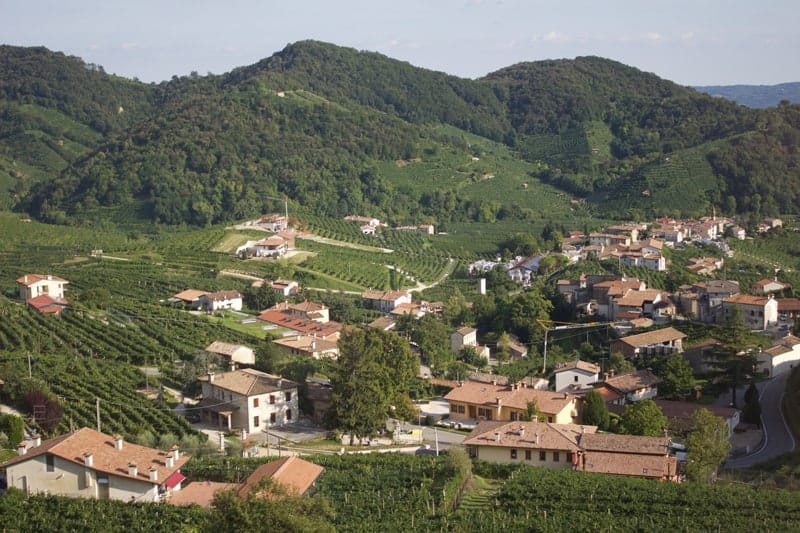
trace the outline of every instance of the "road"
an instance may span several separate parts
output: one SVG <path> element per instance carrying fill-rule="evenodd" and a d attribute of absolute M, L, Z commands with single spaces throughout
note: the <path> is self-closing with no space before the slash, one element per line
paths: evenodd
<path fill-rule="evenodd" d="M 728 468 L 746 468 L 792 451 L 795 447 L 795 441 L 784 419 L 781 407 L 782 400 L 786 384 L 788 372 L 768 381 L 759 384 L 760 398 L 764 436 L 763 444 L 757 451 L 749 455 L 728 460 L 724 466 Z"/>

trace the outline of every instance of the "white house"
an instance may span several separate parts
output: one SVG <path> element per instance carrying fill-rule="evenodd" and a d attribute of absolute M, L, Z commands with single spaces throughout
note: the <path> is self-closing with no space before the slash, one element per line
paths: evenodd
<path fill-rule="evenodd" d="M 477 346 L 477 330 L 469 327 L 462 327 L 451 334 L 450 346 L 452 351 L 458 352 L 466 346 Z"/>
<path fill-rule="evenodd" d="M 298 283 L 292 280 L 284 280 L 278 279 L 270 283 L 270 288 L 276 293 L 283 296 L 290 296 L 298 292 L 299 288 Z"/>
<path fill-rule="evenodd" d="M 126 442 L 119 436 L 111 436 L 84 427 L 78 431 L 43 441 L 39 437 L 19 446 L 17 457 L 1 465 L 5 469 L 8 486 L 17 488 L 28 494 L 43 494 L 100 499 L 112 499 L 127 502 L 157 502 L 171 491 L 179 491 L 184 477 L 179 470 L 190 458 L 182 455 L 176 447 L 166 452 Z"/>
<path fill-rule="evenodd" d="M 244 429 L 249 433 L 263 430 L 275 425 L 293 424 L 299 415 L 298 385 L 287 379 L 251 369 L 243 369 L 217 374 L 210 373 L 206 376 L 200 377 L 203 398 L 200 403 L 204 419 L 228 430 L 235 429 Z"/>
<path fill-rule="evenodd" d="M 51 275 L 27 274 L 15 280 L 19 286 L 20 298 L 25 301 L 44 295 L 49 296 L 54 299 L 63 299 L 68 281 L 59 277 Z"/>
<path fill-rule="evenodd" d="M 222 356 L 232 363 L 251 365 L 255 365 L 255 355 L 253 349 L 243 345 L 232 344 L 219 341 L 215 341 L 205 348 L 206 352 Z"/>
<path fill-rule="evenodd" d="M 236 291 L 219 291 L 212 293 L 207 293 L 200 297 L 200 301 L 201 305 L 206 311 L 211 312 L 219 310 L 231 309 L 232 310 L 241 311 L 242 307 L 242 297 L 240 293 Z"/>
<path fill-rule="evenodd" d="M 558 392 L 567 392 L 584 388 L 590 388 L 591 384 L 597 382 L 600 376 L 600 367 L 592 363 L 579 360 L 570 362 L 564 364 L 554 370 L 555 380 L 555 390 Z"/>
<path fill-rule="evenodd" d="M 280 347 L 283 352 L 292 355 L 300 355 L 310 357 L 315 359 L 328 358 L 334 359 L 338 357 L 338 343 L 334 340 L 328 340 L 309 335 L 291 335 L 272 340 L 276 346 Z"/>
<path fill-rule="evenodd" d="M 782 338 L 774 345 L 758 354 L 758 369 L 763 372 L 766 376 L 773 377 L 788 372 L 800 363 L 800 338 L 790 334 Z"/>
<path fill-rule="evenodd" d="M 771 294 L 767 296 L 756 296 L 741 294 L 724 299 L 722 303 L 724 320 L 733 315 L 733 307 L 738 308 L 740 317 L 746 326 L 753 329 L 764 330 L 778 322 L 778 303 Z"/>
<path fill-rule="evenodd" d="M 410 304 L 412 300 L 409 292 L 397 290 L 387 291 L 368 289 L 362 293 L 362 298 L 366 306 L 372 309 L 388 313 L 395 309 L 399 304 Z"/>

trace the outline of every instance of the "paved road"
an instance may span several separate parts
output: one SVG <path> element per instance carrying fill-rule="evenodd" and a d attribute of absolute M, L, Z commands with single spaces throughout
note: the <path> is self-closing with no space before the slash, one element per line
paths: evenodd
<path fill-rule="evenodd" d="M 775 457 L 792 451 L 795 447 L 795 441 L 783 417 L 781 405 L 788 375 L 787 373 L 760 384 L 760 401 L 762 409 L 762 416 L 764 435 L 763 445 L 755 452 L 749 455 L 728 460 L 724 466 L 728 468 L 743 468 L 750 467 Z M 744 399 L 740 394 L 739 398 Z"/>

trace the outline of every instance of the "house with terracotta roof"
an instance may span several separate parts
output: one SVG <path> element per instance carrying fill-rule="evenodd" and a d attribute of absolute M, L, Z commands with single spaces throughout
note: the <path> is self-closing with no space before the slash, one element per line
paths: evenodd
<path fill-rule="evenodd" d="M 562 364 L 554 369 L 555 381 L 555 390 L 559 392 L 570 392 L 586 388 L 599 380 L 601 370 L 599 366 L 585 361 L 577 360 Z"/>
<path fill-rule="evenodd" d="M 451 390 L 444 398 L 449 404 L 450 418 L 456 420 L 487 420 L 516 421 L 522 418 L 531 402 L 535 403 L 539 411 L 546 417 L 546 421 L 559 424 L 579 422 L 579 406 L 576 396 L 567 393 L 533 389 L 527 386 L 525 382 L 502 385 L 497 382 L 489 383 L 466 381 Z"/>
<path fill-rule="evenodd" d="M 467 327 L 461 327 L 451 334 L 450 341 L 451 350 L 457 353 L 466 347 L 473 347 L 479 356 L 487 357 L 487 360 L 490 356 L 490 349 L 485 346 L 479 345 L 477 341 L 477 331 L 475 328 Z"/>
<path fill-rule="evenodd" d="M 672 327 L 668 327 L 639 334 L 623 337 L 611 343 L 611 353 L 620 353 L 627 358 L 631 358 L 643 356 L 668 355 L 682 352 L 682 341 L 688 336 Z"/>
<path fill-rule="evenodd" d="M 385 313 L 389 313 L 401 304 L 411 304 L 411 294 L 407 291 L 394 290 L 386 291 L 368 289 L 362 293 L 362 298 L 366 307 L 380 311 Z"/>
<path fill-rule="evenodd" d="M 608 318 L 615 321 L 619 318 L 626 319 L 634 318 L 633 313 L 638 317 L 645 317 L 660 321 L 671 320 L 675 314 L 676 308 L 668 293 L 655 289 L 635 290 L 629 289 L 620 297 L 611 298 L 609 304 L 609 313 Z"/>
<path fill-rule="evenodd" d="M 764 278 L 754 283 L 752 287 L 752 291 L 754 294 L 763 295 L 781 291 L 785 289 L 791 288 L 791 284 L 779 282 L 777 278 L 773 279 Z"/>
<path fill-rule="evenodd" d="M 329 320 L 329 310 L 326 306 L 307 301 L 296 304 L 285 302 L 279 303 L 258 315 L 258 319 L 291 332 L 295 335 L 309 335 L 322 339 L 334 341 L 338 340 L 341 331 L 343 327 L 341 323 Z"/>
<path fill-rule="evenodd" d="M 286 336 L 273 340 L 273 343 L 288 355 L 296 355 L 310 357 L 314 359 L 330 358 L 335 360 L 338 356 L 338 344 L 336 341 L 328 340 L 309 335 L 294 335 L 292 336 Z"/>
<path fill-rule="evenodd" d="M 159 502 L 167 493 L 180 491 L 184 478 L 179 469 L 190 459 L 175 447 L 170 451 L 162 451 L 126 442 L 119 436 L 110 436 L 88 428 L 83 428 L 78 431 L 43 441 L 39 437 L 21 444 L 18 450 L 19 455 L 0 466 L 5 470 L 8 486 L 17 488 L 28 494 L 44 494 L 99 499 L 112 499 L 127 502 Z"/>
<path fill-rule="evenodd" d="M 800 339 L 794 335 L 788 334 L 779 340 L 772 346 L 758 353 L 757 358 L 759 371 L 762 371 L 766 376 L 773 377 L 790 371 L 800 363 Z"/>
<path fill-rule="evenodd" d="M 692 312 L 698 320 L 711 323 L 720 323 L 723 319 L 722 303 L 725 299 L 738 295 L 741 287 L 737 281 L 725 280 L 708 280 L 710 281 L 699 282 L 681 289 L 679 297 L 682 310 L 686 312 Z"/>
<path fill-rule="evenodd" d="M 278 214 L 272 214 L 263 216 L 254 223 L 268 232 L 276 233 L 288 229 L 289 225 L 289 221 L 286 216 Z"/>
<path fill-rule="evenodd" d="M 582 426 L 575 424 L 559 424 L 540 422 L 525 422 L 481 421 L 463 442 L 471 458 L 498 463 L 513 464 L 517 463 L 563 469 L 574 469 L 579 461 L 580 448 L 578 441 L 581 435 L 596 432 L 597 426 Z"/>
<path fill-rule="evenodd" d="M 729 435 L 733 435 L 734 429 L 740 424 L 740 411 L 732 407 L 710 404 L 701 404 L 697 403 L 671 400 L 655 399 L 654 401 L 668 420 L 671 432 L 675 434 L 685 434 L 691 427 L 691 418 L 697 410 L 704 408 L 708 410 L 714 415 L 724 419 L 729 431 Z M 620 408 L 616 412 L 620 415 L 624 409 Z"/>
<path fill-rule="evenodd" d="M 248 433 L 264 430 L 271 426 L 295 423 L 299 415 L 298 385 L 294 382 L 284 378 L 251 369 L 242 369 L 218 374 L 210 373 L 199 378 L 202 389 L 202 399 L 199 404 L 204 419 L 226 430 L 243 429 Z"/>
<path fill-rule="evenodd" d="M 255 365 L 255 354 L 253 349 L 243 345 L 227 343 L 220 341 L 215 341 L 207 346 L 204 351 L 225 358 L 228 362 L 238 364 L 251 365 Z"/>
<path fill-rule="evenodd" d="M 68 281 L 57 276 L 36 274 L 27 274 L 15 280 L 18 285 L 20 298 L 25 301 L 28 306 L 41 313 L 59 315 L 69 304 L 64 295 Z"/>
<path fill-rule="evenodd" d="M 325 468 L 295 456 L 289 456 L 261 465 L 241 483 L 226 483 L 202 481 L 192 482 L 179 492 L 175 493 L 169 498 L 168 503 L 181 506 L 196 505 L 206 508 L 210 508 L 217 493 L 221 491 L 234 490 L 240 498 L 255 497 L 263 497 L 272 498 L 277 497 L 274 493 L 260 485 L 264 479 L 270 479 L 285 490 L 288 495 L 299 496 L 305 495 L 314 491 L 316 481 Z"/>
<path fill-rule="evenodd" d="M 374 320 L 367 325 L 367 327 L 377 329 L 381 329 L 387 331 L 393 330 L 396 326 L 396 321 L 394 317 L 388 316 L 383 316 Z"/>
<path fill-rule="evenodd" d="M 200 305 L 208 312 L 213 312 L 219 310 L 230 310 L 241 311 L 243 305 L 242 296 L 238 291 L 218 291 L 216 292 L 203 294 L 200 298 Z"/>
<path fill-rule="evenodd" d="M 669 454 L 669 439 L 665 437 L 652 437 L 589 432 L 580 435 L 579 442 L 581 450 L 580 458 L 576 469 L 582 471 L 636 477 L 666 481 L 679 481 L 678 460 Z"/>
<path fill-rule="evenodd" d="M 270 287 L 275 293 L 285 297 L 295 294 L 299 291 L 299 287 L 298 283 L 292 280 L 284 280 L 278 279 L 270 282 Z"/>
<path fill-rule="evenodd" d="M 778 314 L 787 318 L 795 319 L 800 318 L 800 299 L 796 298 L 778 298 Z"/>
<path fill-rule="evenodd" d="M 191 309 L 200 310 L 203 306 L 203 302 L 202 298 L 208 293 L 204 291 L 192 289 L 187 289 L 174 295 L 171 300 L 173 302 L 178 302 L 183 304 L 186 308 Z"/>
<path fill-rule="evenodd" d="M 772 294 L 765 296 L 758 296 L 739 294 L 738 295 L 724 299 L 722 304 L 723 314 L 723 320 L 732 316 L 734 307 L 739 309 L 739 315 L 746 326 L 752 329 L 765 330 L 770 326 L 778 323 L 778 301 L 774 299 Z"/>
<path fill-rule="evenodd" d="M 614 376 L 612 371 L 610 376 L 604 378 L 604 380 L 595 384 L 595 388 L 608 403 L 615 405 L 624 405 L 629 402 L 634 402 L 646 399 L 651 399 L 656 397 L 658 391 L 657 386 L 662 380 L 649 369 L 643 369 Z"/>

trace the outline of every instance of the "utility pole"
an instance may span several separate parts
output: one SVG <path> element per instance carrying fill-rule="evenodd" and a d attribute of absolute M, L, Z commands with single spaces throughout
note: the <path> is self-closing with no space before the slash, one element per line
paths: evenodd
<path fill-rule="evenodd" d="M 30 352 L 27 352 L 27 356 L 29 375 L 29 379 L 32 380 L 32 368 L 31 361 Z"/>
<path fill-rule="evenodd" d="M 99 397 L 97 398 L 96 399 L 96 415 L 97 431 L 101 433 L 101 429 L 100 408 L 100 401 Z"/>

